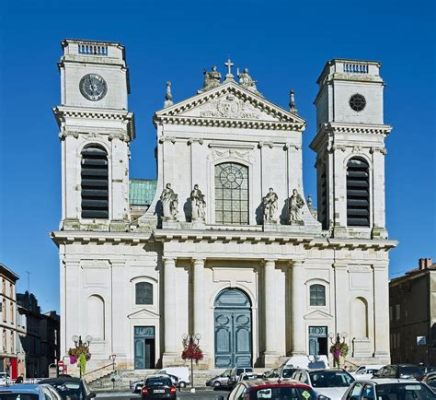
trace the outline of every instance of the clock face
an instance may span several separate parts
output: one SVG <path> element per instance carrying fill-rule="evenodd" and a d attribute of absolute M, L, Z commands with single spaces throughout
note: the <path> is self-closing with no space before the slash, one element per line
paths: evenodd
<path fill-rule="evenodd" d="M 360 94 L 355 94 L 350 98 L 349 102 L 350 106 L 353 110 L 358 112 L 363 110 L 365 108 L 366 104 L 366 100 L 364 96 Z"/>
<path fill-rule="evenodd" d="M 104 79 L 100 75 L 91 73 L 86 75 L 81 78 L 79 85 L 80 91 L 85 98 L 91 101 L 97 101 L 102 99 L 106 95 L 107 89 L 107 85 Z"/>

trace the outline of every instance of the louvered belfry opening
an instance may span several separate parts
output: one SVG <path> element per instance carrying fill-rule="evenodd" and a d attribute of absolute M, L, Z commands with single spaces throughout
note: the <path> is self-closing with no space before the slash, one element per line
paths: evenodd
<path fill-rule="evenodd" d="M 370 226 L 370 213 L 369 190 L 369 166 L 367 162 L 360 158 L 351 158 L 347 165 L 347 226 L 359 226 L 366 227 Z"/>
<path fill-rule="evenodd" d="M 95 145 L 89 145 L 82 150 L 81 181 L 81 194 L 82 200 L 81 205 L 82 209 L 81 218 L 89 218 L 108 219 L 109 215 L 108 177 L 108 160 L 106 151 L 101 146 Z"/>

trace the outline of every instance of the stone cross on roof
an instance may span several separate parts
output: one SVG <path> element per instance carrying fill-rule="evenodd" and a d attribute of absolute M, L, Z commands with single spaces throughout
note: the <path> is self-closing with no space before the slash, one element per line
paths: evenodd
<path fill-rule="evenodd" d="M 227 67 L 228 71 L 226 75 L 226 80 L 233 80 L 234 77 L 231 71 L 231 69 L 234 64 L 230 59 L 229 57 L 228 60 L 224 63 Z"/>

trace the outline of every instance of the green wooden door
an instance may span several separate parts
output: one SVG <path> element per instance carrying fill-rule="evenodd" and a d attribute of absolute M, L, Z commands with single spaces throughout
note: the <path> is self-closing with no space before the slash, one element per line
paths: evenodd
<path fill-rule="evenodd" d="M 218 368 L 227 368 L 235 366 L 252 366 L 252 338 L 251 307 L 249 299 L 242 291 L 235 289 L 226 289 L 219 294 L 215 302 L 215 311 L 214 315 L 215 325 L 215 366 Z"/>

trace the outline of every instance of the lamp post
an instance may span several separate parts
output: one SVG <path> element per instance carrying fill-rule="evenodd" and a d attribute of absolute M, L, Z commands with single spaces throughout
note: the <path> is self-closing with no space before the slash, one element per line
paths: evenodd
<path fill-rule="evenodd" d="M 341 355 L 344 359 L 348 353 L 348 347 L 345 341 L 347 334 L 346 332 L 337 333 L 335 334 L 330 333 L 329 335 L 330 341 L 332 345 L 330 348 L 330 352 L 333 357 L 333 365 L 339 368 L 340 366 L 340 359 Z"/>
<path fill-rule="evenodd" d="M 109 359 L 113 360 L 112 361 L 112 376 L 111 380 L 113 385 L 113 391 L 115 387 L 115 365 L 116 355 L 117 354 L 113 353 L 111 355 L 110 353 Z"/>
<path fill-rule="evenodd" d="M 89 346 L 93 338 L 89 335 L 88 334 L 85 338 L 85 342 L 82 341 L 82 339 L 81 335 L 73 335 L 72 338 L 73 343 L 74 341 L 75 348 L 79 354 L 78 360 L 79 362 L 79 371 L 80 379 L 82 376 L 82 365 L 79 360 L 80 359 L 80 355 L 86 351 L 85 357 L 88 352 Z"/>

